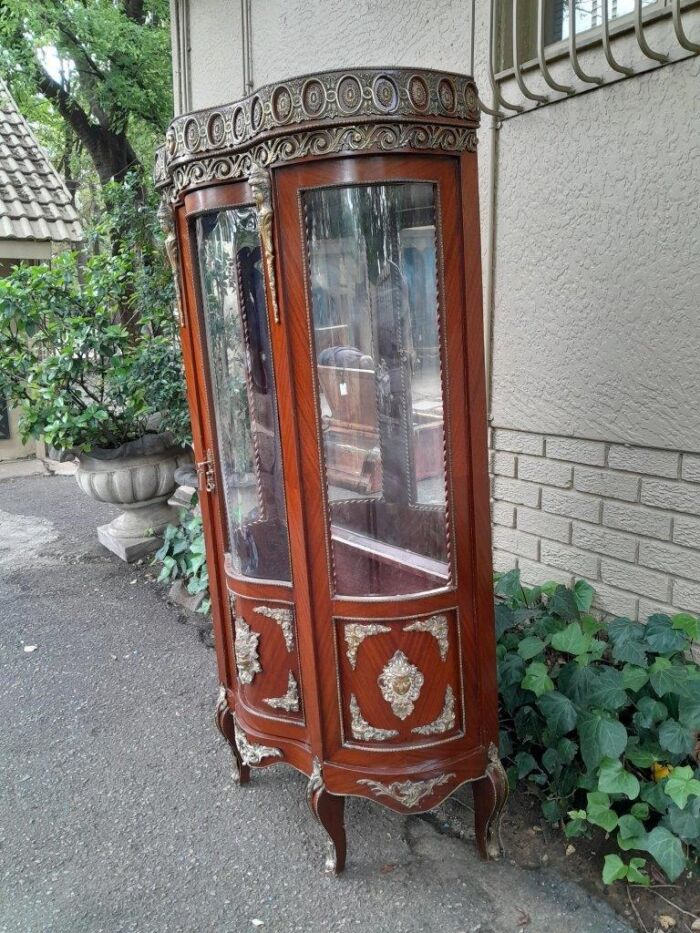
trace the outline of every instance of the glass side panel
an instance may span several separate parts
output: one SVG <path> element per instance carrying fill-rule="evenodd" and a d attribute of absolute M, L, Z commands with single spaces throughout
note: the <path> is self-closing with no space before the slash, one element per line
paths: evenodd
<path fill-rule="evenodd" d="M 230 553 L 235 572 L 246 576 L 289 582 L 290 568 L 280 440 L 256 210 L 248 207 L 223 210 L 197 218 L 196 225 L 199 265 L 209 367 L 219 447 L 219 463 L 224 486 Z"/>
<path fill-rule="evenodd" d="M 426 592 L 449 584 L 443 397 L 437 283 L 435 186 L 431 183 L 407 182 L 310 190 L 304 194 L 313 327 L 336 590 L 340 596 L 382 596 Z"/>

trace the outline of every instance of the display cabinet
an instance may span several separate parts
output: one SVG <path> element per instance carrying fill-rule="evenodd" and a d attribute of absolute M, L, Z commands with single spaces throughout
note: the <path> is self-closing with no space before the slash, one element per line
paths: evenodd
<path fill-rule="evenodd" d="M 407 815 L 429 810 L 467 781 L 473 786 L 477 843 L 484 858 L 499 854 L 499 818 L 508 787 L 497 753 L 498 725 L 487 456 L 476 140 L 479 101 L 471 78 L 410 69 L 364 69 L 309 75 L 262 88 L 240 102 L 176 118 L 156 159 L 156 181 L 164 196 L 163 223 L 178 285 L 181 327 L 208 561 L 221 692 L 216 716 L 235 758 L 238 781 L 247 784 L 251 768 L 287 763 L 307 775 L 309 805 L 330 838 L 329 870 L 341 870 L 345 860 L 344 799 L 361 795 Z"/>

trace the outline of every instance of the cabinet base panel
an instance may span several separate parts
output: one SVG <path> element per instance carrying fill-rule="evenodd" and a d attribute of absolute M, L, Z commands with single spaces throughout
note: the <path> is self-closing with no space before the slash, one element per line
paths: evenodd
<path fill-rule="evenodd" d="M 488 762 L 484 776 L 466 779 L 466 783 L 471 783 L 474 802 L 476 843 L 480 857 L 485 860 L 496 860 L 504 853 L 501 838 L 501 819 L 508 796 L 508 780 L 494 743 L 488 747 Z M 314 817 L 326 832 L 328 839 L 325 872 L 338 875 L 345 867 L 347 846 L 344 820 L 345 796 L 370 796 L 365 794 L 330 793 L 324 781 L 322 762 L 317 758 L 313 758 L 306 793 L 308 804 Z M 284 757 L 287 763 L 308 775 L 309 764 L 298 758 L 293 762 L 277 748 L 258 745 L 248 738 L 229 706 L 225 689 L 221 689 L 216 709 L 216 724 L 231 748 L 235 762 L 234 777 L 239 785 L 248 784 L 250 777 L 250 765 L 245 763 L 250 751 L 266 753 L 252 760 L 251 764 L 264 767 L 275 763 L 274 756 Z M 359 784 L 370 785 L 374 796 L 390 798 L 376 801 L 398 812 L 408 815 L 427 811 L 419 808 L 423 796 L 431 810 L 464 783 L 452 782 L 452 786 L 444 796 L 435 797 L 435 789 L 445 782 L 444 777 L 455 778 L 454 773 L 422 781 L 402 780 L 386 784 L 368 779 L 358 780 Z M 273 759 L 263 765 L 262 757 Z"/>

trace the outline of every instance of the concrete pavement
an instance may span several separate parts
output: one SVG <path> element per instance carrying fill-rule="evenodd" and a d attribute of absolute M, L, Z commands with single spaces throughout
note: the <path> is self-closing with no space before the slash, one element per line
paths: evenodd
<path fill-rule="evenodd" d="M 337 933 L 348 930 L 387 933 L 514 933 L 529 915 L 525 933 L 622 933 L 631 929 L 604 904 L 548 869 L 526 870 L 508 862 L 480 863 L 471 841 L 444 835 L 427 819 L 401 817 L 360 798 L 347 801 L 348 868 L 337 880 L 321 874 L 325 840 L 307 809 L 304 777 L 286 767 L 254 771 L 250 787 L 239 789 L 231 783 L 229 751 L 212 726 L 217 684 L 214 655 L 197 627 L 164 601 L 162 590 L 146 578 L 145 569 L 123 565 L 96 542 L 95 526 L 114 517 L 113 509 L 84 497 L 70 476 L 34 476 L 0 481 L 0 932 L 5 933 Z"/>

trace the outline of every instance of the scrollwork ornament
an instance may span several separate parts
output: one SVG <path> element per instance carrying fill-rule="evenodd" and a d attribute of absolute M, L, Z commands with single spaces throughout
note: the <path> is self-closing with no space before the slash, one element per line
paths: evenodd
<path fill-rule="evenodd" d="M 349 662 L 353 670 L 356 668 L 358 651 L 361 644 L 368 637 L 384 633 L 388 633 L 391 631 L 390 627 L 375 623 L 347 623 L 344 627 L 344 636 L 346 644 L 346 654 Z"/>
<path fill-rule="evenodd" d="M 361 713 L 356 696 L 353 693 L 350 700 L 351 730 L 353 738 L 360 741 L 385 741 L 398 736 L 398 730 L 385 729 L 373 726 L 365 720 Z"/>
<path fill-rule="evenodd" d="M 176 195 L 187 188 L 214 178 L 246 177 L 253 161 L 264 167 L 309 154 L 312 147 L 302 137 L 314 138 L 313 146 L 331 152 L 380 147 L 376 131 L 383 119 L 396 129 L 392 136 L 382 129 L 388 147 L 452 150 L 472 149 L 476 141 L 475 131 L 479 121 L 478 97 L 472 78 L 462 75 L 403 69 L 376 69 L 334 71 L 309 75 L 262 87 L 245 98 L 230 104 L 176 117 L 166 133 L 165 144 L 156 158 L 155 178 L 158 188 L 173 184 Z M 415 129 L 420 125 L 427 130 L 422 143 Z M 358 130 L 360 135 L 344 133 Z"/>
<path fill-rule="evenodd" d="M 397 650 L 385 666 L 377 680 L 383 697 L 390 705 L 395 715 L 402 720 L 406 719 L 413 711 L 414 705 L 420 694 L 424 681 L 424 676 L 418 668 L 412 664 L 402 651 Z"/>
<path fill-rule="evenodd" d="M 408 809 L 416 808 L 424 798 L 432 794 L 436 788 L 443 785 L 456 776 L 453 772 L 439 775 L 430 779 L 419 781 L 398 781 L 387 784 L 371 779 L 359 779 L 358 784 L 367 785 L 377 797 L 389 797 Z"/>
<path fill-rule="evenodd" d="M 425 619 L 421 619 L 407 626 L 404 631 L 411 632 L 424 632 L 433 635 L 437 642 L 441 659 L 444 663 L 447 657 L 449 645 L 448 630 L 448 621 L 446 615 L 435 615 Z"/>
<path fill-rule="evenodd" d="M 234 728 L 236 741 L 241 758 L 244 764 L 250 766 L 259 765 L 266 758 L 275 757 L 284 758 L 283 754 L 280 749 L 257 744 L 250 741 L 234 717 Z"/>
<path fill-rule="evenodd" d="M 280 607 L 271 607 L 260 605 L 254 607 L 253 611 L 258 614 L 264 616 L 273 620 L 280 626 L 288 653 L 292 651 L 294 646 L 293 613 L 291 609 Z"/>
<path fill-rule="evenodd" d="M 288 676 L 288 685 L 286 694 L 280 697 L 266 698 L 262 701 L 272 708 L 285 710 L 287 712 L 298 712 L 299 708 L 299 701 L 298 686 L 293 674 L 290 670 Z"/>
<path fill-rule="evenodd" d="M 256 674 L 262 671 L 258 655 L 258 643 L 260 636 L 250 628 L 242 617 L 236 617 L 234 625 L 235 630 L 234 649 L 239 680 L 244 684 L 252 683 Z"/>
<path fill-rule="evenodd" d="M 449 684 L 446 689 L 443 708 L 439 716 L 432 722 L 425 725 L 413 728 L 411 732 L 421 735 L 430 735 L 439 734 L 451 731 L 455 725 L 455 698 L 452 688 Z"/>

